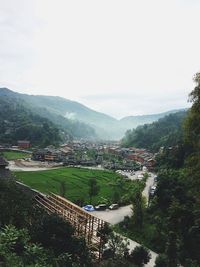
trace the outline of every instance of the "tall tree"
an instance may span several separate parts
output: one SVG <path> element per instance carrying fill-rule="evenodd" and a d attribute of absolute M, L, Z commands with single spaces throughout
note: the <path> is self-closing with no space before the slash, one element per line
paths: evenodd
<path fill-rule="evenodd" d="M 143 224 L 144 210 L 144 204 L 142 194 L 140 190 L 138 190 L 135 194 L 132 200 L 132 202 L 133 208 L 132 206 L 133 212 L 133 222 L 136 227 L 141 228 L 142 228 Z"/>
<path fill-rule="evenodd" d="M 96 196 L 98 193 L 100 189 L 99 184 L 98 186 L 96 178 L 91 178 L 89 181 L 89 189 L 88 194 L 89 192 L 90 204 L 92 201 L 92 197 Z"/>
<path fill-rule="evenodd" d="M 194 151 L 199 151 L 200 149 L 200 73 L 197 73 L 194 78 L 194 83 L 195 81 L 196 85 L 194 89 L 190 94 L 189 97 L 189 101 L 193 103 L 193 104 L 190 110 L 189 114 L 185 123 L 185 133 L 186 141 L 190 144 L 191 144 Z"/>

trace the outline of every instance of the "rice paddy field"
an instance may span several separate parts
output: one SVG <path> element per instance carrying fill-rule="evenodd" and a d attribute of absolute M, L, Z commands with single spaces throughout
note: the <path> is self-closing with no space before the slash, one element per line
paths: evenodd
<path fill-rule="evenodd" d="M 126 180 L 114 172 L 110 171 L 94 170 L 81 168 L 63 167 L 64 168 L 53 169 L 44 171 L 24 172 L 15 172 L 15 175 L 18 181 L 22 182 L 27 185 L 44 193 L 48 193 L 52 192 L 57 194 L 64 195 L 68 199 L 78 204 L 81 203 L 88 204 L 89 198 L 89 180 L 95 177 L 100 188 L 98 195 L 93 198 L 92 204 L 103 203 L 108 202 L 112 202 L 114 194 L 118 194 L 120 198 L 125 195 L 129 191 L 130 187 L 135 186 L 133 181 Z"/>

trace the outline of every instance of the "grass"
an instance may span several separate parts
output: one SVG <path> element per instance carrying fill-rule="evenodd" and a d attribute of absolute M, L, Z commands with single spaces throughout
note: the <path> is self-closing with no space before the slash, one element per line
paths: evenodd
<path fill-rule="evenodd" d="M 127 219 L 126 218 L 126 222 L 124 221 L 114 226 L 114 230 L 122 235 L 126 236 L 128 238 L 132 239 L 148 248 L 157 253 L 163 253 L 164 249 L 163 244 L 165 243 L 166 237 L 163 237 L 162 233 L 159 232 L 154 221 L 152 220 L 154 220 L 151 216 L 151 215 L 146 212 L 144 214 L 144 218 L 143 227 L 140 229 L 131 223 L 132 219 L 133 218 Z"/>
<path fill-rule="evenodd" d="M 8 152 L 4 152 L 2 153 L 4 157 L 8 160 L 13 160 L 25 158 L 30 157 L 31 155 L 27 153 L 15 151 L 6 151 Z"/>
<path fill-rule="evenodd" d="M 62 168 L 44 171 L 28 172 L 15 172 L 16 177 L 19 181 L 24 183 L 33 188 L 45 193 L 54 192 L 52 193 L 60 194 L 63 181 L 65 184 L 66 190 L 64 196 L 68 199 L 74 202 L 78 203 L 79 200 L 82 203 L 89 204 L 88 185 L 90 178 L 95 177 L 99 186 L 100 186 L 100 190 L 97 196 L 93 198 L 92 204 L 105 203 L 105 199 L 108 199 L 108 202 L 112 202 L 113 194 L 116 189 L 121 197 L 127 193 L 130 187 L 134 187 L 134 181 L 127 181 L 115 173 L 110 171 L 94 170 L 79 168 L 69 168 L 65 167 L 67 168 Z"/>

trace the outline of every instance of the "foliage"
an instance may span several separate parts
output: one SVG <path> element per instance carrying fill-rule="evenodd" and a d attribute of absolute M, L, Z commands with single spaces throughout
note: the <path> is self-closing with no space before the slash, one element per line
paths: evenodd
<path fill-rule="evenodd" d="M 3 154 L 3 158 L 4 157 L 8 160 L 13 160 L 25 158 L 30 158 L 31 156 L 32 155 L 27 153 L 15 151 L 7 151 L 2 153 Z"/>
<path fill-rule="evenodd" d="M 18 267 L 25 266 L 32 266 L 33 264 L 39 266 L 50 266 L 48 263 L 48 257 L 46 252 L 40 245 L 32 243 L 30 243 L 30 237 L 28 233 L 25 229 L 18 230 L 18 229 L 11 225 L 9 225 L 4 228 L 4 229 L 0 231 L 0 265 L 3 264 L 3 266 L 14 266 Z"/>
<path fill-rule="evenodd" d="M 144 210 L 144 220 L 143 227 L 138 231 L 131 222 L 131 219 L 126 219 L 120 226 L 120 231 L 124 231 L 130 236 L 135 236 L 140 241 L 149 246 L 161 254 L 156 261 L 156 267 L 176 267 L 180 265 L 187 267 L 200 266 L 200 258 L 199 254 L 200 246 L 200 203 L 199 199 L 200 183 L 200 142 L 200 73 L 195 76 L 196 86 L 190 95 L 190 99 L 193 104 L 188 114 L 181 130 L 182 132 L 178 140 L 176 133 L 174 139 L 169 143 L 161 143 L 166 147 L 160 151 L 157 157 L 157 171 L 158 181 L 154 197 L 151 200 L 148 207 Z M 150 128 L 154 126 L 147 126 L 135 131 L 137 135 L 141 129 L 141 143 L 136 144 L 151 148 L 156 148 L 159 142 L 152 139 Z M 169 126 L 166 121 L 166 126 L 158 131 L 158 140 L 165 138 L 165 133 L 162 129 Z M 153 239 L 148 236 L 151 228 L 153 233 Z M 170 134 L 174 134 L 174 125 Z M 146 141 L 143 138 L 147 132 Z M 157 126 L 162 124 L 162 119 Z M 180 126 L 180 122 L 174 121 Z M 179 113 L 180 118 L 183 116 Z"/>
<path fill-rule="evenodd" d="M 0 221 L 0 227 L 10 224 L 12 224 L 18 227 L 23 227 L 27 225 L 29 220 L 32 213 L 30 206 L 32 206 L 32 201 L 28 195 L 24 192 L 12 181 L 6 181 L 6 180 L 0 182 L 0 208 L 1 212 Z"/>
<path fill-rule="evenodd" d="M 30 144 L 40 146 L 55 145 L 59 143 L 63 138 L 68 140 L 74 138 L 84 138 L 88 139 L 96 137 L 95 130 L 90 126 L 82 122 L 75 120 L 66 119 L 65 114 L 62 116 L 56 112 L 51 108 L 44 108 L 45 104 L 40 103 L 41 99 L 38 101 L 34 101 L 34 96 L 23 95 L 15 93 L 5 88 L 1 88 L 0 93 L 0 143 L 5 143 L 16 144 L 17 140 L 28 140 L 32 142 Z M 55 104 L 58 100 L 55 97 Z"/>
<path fill-rule="evenodd" d="M 97 185 L 97 181 L 96 179 L 92 177 L 92 178 L 89 179 L 89 185 L 88 183 L 89 187 L 88 193 L 89 195 L 90 203 L 92 203 L 92 197 L 96 196 L 99 192 L 100 190 L 100 188 L 98 184 Z"/>
<path fill-rule="evenodd" d="M 135 129 L 127 131 L 124 138 L 122 140 L 122 146 L 128 146 L 140 147 L 152 150 L 153 151 L 157 151 L 160 147 L 165 146 L 173 146 L 178 144 L 182 139 L 182 124 L 185 117 L 187 113 L 185 111 L 181 111 L 167 116 L 158 120 L 158 121 L 151 124 L 146 124 L 142 126 L 139 126 Z"/>
<path fill-rule="evenodd" d="M 12 98 L 1 97 L 0 102 L 0 143 L 8 143 L 16 145 L 18 140 L 29 140 L 32 145 L 36 145 L 45 146 L 52 144 L 56 144 L 61 141 L 61 140 L 58 128 L 55 127 L 54 124 L 47 119 L 33 113 L 27 108 L 22 104 L 24 103 L 17 100 L 14 103 Z"/>
<path fill-rule="evenodd" d="M 155 261 L 155 267 L 168 267 L 167 264 L 167 256 L 165 254 L 162 254 L 158 255 Z"/>
<path fill-rule="evenodd" d="M 106 254 L 104 253 L 104 257 L 108 257 L 108 256 L 113 258 L 114 259 L 120 259 L 124 257 L 127 252 L 127 248 L 129 244 L 129 241 L 123 237 L 118 234 L 114 233 L 116 232 L 112 232 L 109 234 L 109 238 L 108 241 L 107 246 L 109 249 Z"/>
<path fill-rule="evenodd" d="M 91 266 L 91 258 L 89 250 L 86 245 L 84 240 L 74 236 L 74 227 L 56 215 L 47 215 L 44 210 L 35 207 L 29 194 L 24 192 L 22 188 L 16 185 L 14 181 L 9 182 L 2 180 L 0 184 L 0 207 L 1 211 L 0 222 L 0 266 L 4 266 L 8 267 L 13 266 L 19 267 L 26 266 L 50 267 L 69 266 Z"/>
<path fill-rule="evenodd" d="M 130 253 L 129 257 L 129 261 L 133 262 L 135 266 L 141 267 L 148 263 L 151 258 L 149 251 L 149 250 L 142 246 L 136 246 L 134 250 Z"/>
<path fill-rule="evenodd" d="M 133 213 L 132 217 L 133 221 L 133 225 L 137 228 L 142 228 L 143 224 L 144 210 L 144 203 L 142 195 L 142 192 L 138 190 L 134 196 L 133 194 L 132 202 L 133 208 L 132 206 Z"/>

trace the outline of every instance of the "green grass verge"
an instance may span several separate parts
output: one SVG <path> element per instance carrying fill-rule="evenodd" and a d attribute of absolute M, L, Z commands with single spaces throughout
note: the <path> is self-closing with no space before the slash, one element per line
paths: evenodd
<path fill-rule="evenodd" d="M 145 213 L 144 216 L 144 221 L 143 226 L 140 230 L 132 224 L 132 218 L 126 220 L 114 226 L 114 230 L 119 233 L 143 245 L 148 248 L 157 253 L 163 253 L 164 249 L 163 244 L 165 243 L 164 241 L 166 237 L 163 236 L 161 232 L 159 232 L 156 226 L 152 221 L 152 217 Z"/>
<path fill-rule="evenodd" d="M 14 151 L 9 151 L 1 153 L 3 154 L 3 158 L 4 157 L 8 160 L 13 160 L 20 159 L 24 158 L 31 157 L 31 154 L 26 153 L 22 152 Z"/>
<path fill-rule="evenodd" d="M 61 189 L 61 183 L 64 182 L 66 187 L 65 197 L 70 200 L 74 202 L 80 201 L 82 203 L 89 204 L 88 185 L 89 179 L 95 177 L 99 186 L 100 186 L 100 190 L 97 196 L 93 198 L 92 204 L 105 203 L 105 199 L 108 199 L 108 203 L 112 202 L 114 193 L 117 190 L 120 199 L 124 196 L 128 194 L 130 188 L 134 188 L 134 186 L 138 186 L 132 181 L 127 181 L 119 176 L 119 175 L 111 171 L 93 170 L 81 168 L 69 168 L 61 168 L 50 170 L 45 171 L 27 172 L 14 172 L 18 180 L 26 184 L 32 188 L 36 189 L 44 193 L 52 192 L 60 195 Z"/>

